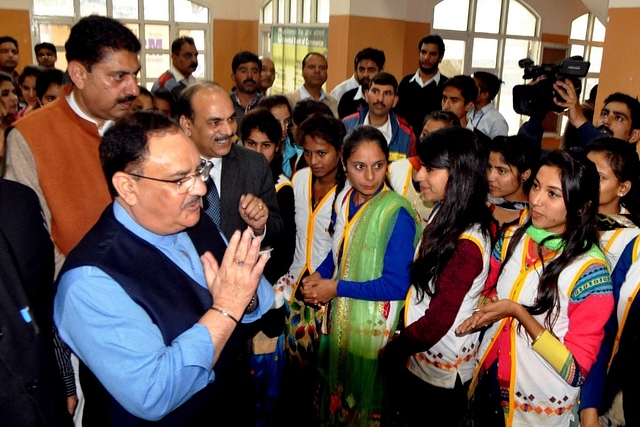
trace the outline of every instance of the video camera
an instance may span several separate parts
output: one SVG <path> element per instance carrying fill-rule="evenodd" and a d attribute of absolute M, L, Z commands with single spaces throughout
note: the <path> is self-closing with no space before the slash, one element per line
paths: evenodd
<path fill-rule="evenodd" d="M 564 108 L 554 103 L 554 98 L 560 102 L 566 101 L 553 89 L 553 84 L 559 80 L 570 79 L 573 84 L 578 95 L 581 91 L 581 83 L 580 78 L 586 76 L 590 67 L 590 63 L 586 61 L 580 56 L 574 56 L 552 64 L 542 64 L 536 67 L 530 58 L 523 59 L 518 62 L 519 66 L 524 69 L 523 79 L 533 79 L 543 76 L 547 77 L 533 85 L 517 85 L 513 87 L 513 107 L 516 113 L 530 116 L 543 117 L 550 111 L 562 112 Z"/>

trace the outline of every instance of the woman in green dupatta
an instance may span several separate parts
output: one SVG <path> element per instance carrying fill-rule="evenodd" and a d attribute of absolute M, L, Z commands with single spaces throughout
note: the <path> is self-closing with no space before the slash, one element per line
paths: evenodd
<path fill-rule="evenodd" d="M 390 190 L 385 184 L 388 156 L 388 147 L 384 134 L 371 126 L 360 126 L 353 129 L 344 140 L 342 161 L 352 188 L 345 197 L 337 201 L 333 248 L 319 268 L 310 276 L 303 280 L 303 293 L 305 301 L 316 304 L 328 304 L 327 327 L 321 343 L 319 414 L 325 425 L 343 425 L 362 426 L 379 425 L 382 415 L 383 386 L 378 366 L 378 355 L 397 325 L 400 308 L 410 286 L 409 269 L 420 234 L 417 215 L 406 199 Z"/>

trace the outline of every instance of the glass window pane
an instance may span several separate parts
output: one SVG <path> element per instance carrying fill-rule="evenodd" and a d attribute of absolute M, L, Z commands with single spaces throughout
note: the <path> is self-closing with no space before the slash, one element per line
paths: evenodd
<path fill-rule="evenodd" d="M 537 21 L 535 16 L 530 11 L 517 1 L 511 0 L 509 3 L 509 7 L 507 19 L 507 34 L 532 37 L 536 35 L 536 27 Z"/>
<path fill-rule="evenodd" d="M 594 26 L 593 30 L 592 41 L 599 42 L 604 42 L 605 40 L 606 29 L 599 20 L 600 19 L 595 18 L 594 21 Z"/>
<path fill-rule="evenodd" d="M 330 15 L 330 4 L 329 0 L 317 0 L 317 23 L 329 23 Z"/>
<path fill-rule="evenodd" d="M 584 98 L 582 99 L 588 99 L 589 97 L 590 92 L 594 86 L 598 84 L 599 80 L 599 78 L 586 78 L 584 84 L 584 89 L 583 94 L 584 92 Z"/>
<path fill-rule="evenodd" d="M 168 21 L 169 17 L 169 7 L 168 0 L 144 0 L 144 18 L 147 20 Z"/>
<path fill-rule="evenodd" d="M 478 0 L 476 9 L 475 30 L 477 32 L 483 32 L 495 34 L 499 32 L 501 12 L 501 0 Z"/>
<path fill-rule="evenodd" d="M 118 19 L 127 19 L 138 20 L 138 0 L 112 0 L 113 6 L 113 18 Z"/>
<path fill-rule="evenodd" d="M 74 16 L 74 0 L 33 0 L 33 9 L 35 15 L 66 16 Z"/>
<path fill-rule="evenodd" d="M 136 37 L 136 38 L 140 39 L 140 35 L 139 26 L 138 24 L 128 23 L 124 23 L 124 26 L 130 29 Z"/>
<path fill-rule="evenodd" d="M 495 69 L 497 64 L 496 57 L 497 57 L 498 39 L 489 39 L 477 38 L 473 41 L 472 64 L 472 68 L 484 68 Z"/>
<path fill-rule="evenodd" d="M 169 32 L 169 25 L 156 25 L 148 24 L 144 26 L 145 39 L 145 43 L 146 49 L 151 50 L 166 50 L 170 49 L 171 42 Z"/>
<path fill-rule="evenodd" d="M 435 6 L 434 11 L 434 28 L 463 31 L 467 31 L 469 0 L 444 0 Z"/>
<path fill-rule="evenodd" d="M 63 47 L 66 41 L 68 40 L 71 28 L 70 25 L 41 24 L 39 23 L 40 37 L 40 42 L 48 42 L 53 44 L 58 47 Z M 58 62 L 60 59 L 60 55 L 58 55 Z"/>
<path fill-rule="evenodd" d="M 591 64 L 589 70 L 590 73 L 599 73 L 601 69 L 601 65 L 603 52 L 603 48 L 599 47 L 591 46 L 590 49 L 589 61 Z"/>
<path fill-rule="evenodd" d="M 289 22 L 292 23 L 297 23 L 298 21 L 298 12 L 297 8 L 298 2 L 297 0 L 290 0 L 290 15 Z"/>
<path fill-rule="evenodd" d="M 181 37 L 183 36 L 192 37 L 194 40 L 196 48 L 199 52 L 201 54 L 205 49 L 205 30 L 180 29 L 178 36 Z M 199 58 L 200 59 L 200 54 Z"/>
<path fill-rule="evenodd" d="M 311 1 L 313 0 L 303 0 L 303 23 L 310 23 L 311 21 Z"/>
<path fill-rule="evenodd" d="M 188 0 L 174 0 L 174 12 L 175 20 L 179 22 L 184 22 L 207 23 L 209 19 L 209 9 Z"/>
<path fill-rule="evenodd" d="M 283 0 L 278 0 L 277 4 L 278 12 L 278 23 L 285 23 L 285 1 Z"/>
<path fill-rule="evenodd" d="M 588 14 L 585 14 L 575 19 L 572 23 L 571 28 L 570 38 L 576 40 L 586 40 L 587 27 L 588 23 Z"/>
<path fill-rule="evenodd" d="M 583 45 L 571 45 L 570 54 L 570 56 L 582 56 L 584 59 L 585 54 Z"/>
<path fill-rule="evenodd" d="M 264 6 L 263 11 L 263 23 L 265 23 L 269 24 L 273 23 L 273 2 L 269 2 L 268 4 Z"/>
<path fill-rule="evenodd" d="M 518 60 L 528 57 L 536 57 L 535 51 L 533 53 L 532 42 L 525 40 L 506 39 L 505 44 L 503 72 L 501 77 L 504 82 L 498 96 L 499 97 L 498 108 L 508 123 L 510 134 L 515 134 L 519 128 L 521 118 L 513 109 L 513 99 L 512 92 L 514 86 L 523 83 L 522 75 L 524 70 L 518 66 Z"/>
<path fill-rule="evenodd" d="M 80 16 L 85 17 L 94 14 L 106 16 L 106 0 L 80 0 Z"/>
<path fill-rule="evenodd" d="M 204 54 L 199 54 L 198 57 L 198 66 L 197 68 L 192 74 L 196 79 L 201 80 L 205 78 L 207 60 L 206 62 L 206 55 Z"/>
<path fill-rule="evenodd" d="M 145 54 L 146 78 L 149 79 L 156 79 L 170 67 L 170 54 Z"/>
<path fill-rule="evenodd" d="M 444 41 L 446 48 L 445 55 L 440 65 L 439 69 L 442 74 L 449 77 L 457 75 L 463 74 L 465 53 L 466 45 L 465 41 L 445 39 Z"/>

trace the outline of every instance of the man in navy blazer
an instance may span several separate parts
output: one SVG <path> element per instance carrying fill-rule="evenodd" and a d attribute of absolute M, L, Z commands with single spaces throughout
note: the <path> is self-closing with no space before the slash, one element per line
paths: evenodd
<path fill-rule="evenodd" d="M 284 227 L 277 203 L 275 188 L 269 166 L 263 155 L 244 148 L 236 144 L 237 123 L 235 110 L 229 96 L 222 87 L 212 82 L 202 82 L 191 86 L 183 91 L 178 101 L 178 115 L 181 128 L 196 144 L 202 157 L 213 163 L 211 175 L 220 199 L 220 228 L 226 237 L 230 237 L 236 229 L 243 230 L 250 226 L 256 236 L 263 236 L 263 246 L 272 245 L 280 236 Z M 214 190 L 209 188 L 208 193 Z"/>
<path fill-rule="evenodd" d="M 51 426 L 71 425 L 71 418 L 68 412 L 62 380 L 55 362 L 51 313 L 54 265 L 53 258 L 53 246 L 44 222 L 37 196 L 30 188 L 18 183 L 0 179 L 0 385 L 0 425 Z"/>

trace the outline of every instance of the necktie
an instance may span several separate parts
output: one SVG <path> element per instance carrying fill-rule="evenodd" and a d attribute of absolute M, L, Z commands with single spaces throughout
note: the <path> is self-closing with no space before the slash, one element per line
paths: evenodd
<path fill-rule="evenodd" d="M 205 198 L 206 203 L 205 211 L 214 222 L 219 229 L 220 227 L 221 214 L 220 211 L 221 207 L 219 194 L 212 176 L 206 183 L 207 187 L 207 192 Z"/>

